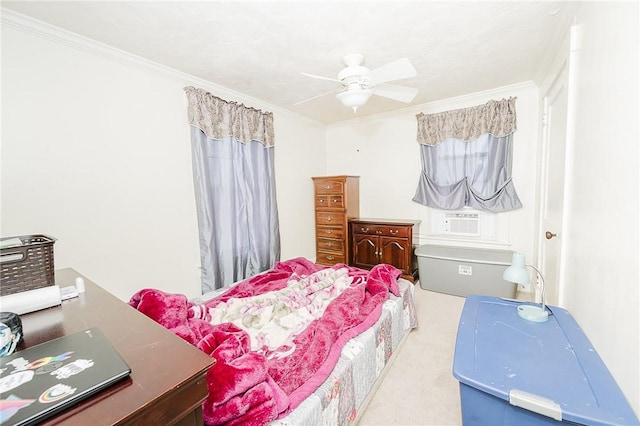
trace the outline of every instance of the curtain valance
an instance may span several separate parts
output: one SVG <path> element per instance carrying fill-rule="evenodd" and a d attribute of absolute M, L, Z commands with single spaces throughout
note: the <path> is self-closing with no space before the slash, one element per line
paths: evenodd
<path fill-rule="evenodd" d="M 431 114 L 417 114 L 417 142 L 424 145 L 436 145 L 445 140 L 453 138 L 468 141 L 474 140 L 484 134 L 490 134 L 497 137 L 503 137 L 514 132 L 516 128 L 516 110 L 515 105 L 516 97 L 498 101 L 492 100 L 483 105 Z"/>
<path fill-rule="evenodd" d="M 190 86 L 184 88 L 188 99 L 188 116 L 189 124 L 202 130 L 208 138 L 220 140 L 230 136 L 240 142 L 246 143 L 252 141 L 257 141 L 268 147 L 274 146 L 274 137 L 273 116 L 272 112 L 265 112 L 236 103 L 223 100 L 202 89 L 197 89 Z"/>

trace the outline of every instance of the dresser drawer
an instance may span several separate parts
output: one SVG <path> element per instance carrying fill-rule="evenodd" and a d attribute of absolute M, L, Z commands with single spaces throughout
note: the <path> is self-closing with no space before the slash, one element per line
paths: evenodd
<path fill-rule="evenodd" d="M 344 209 L 344 200 L 343 195 L 316 195 L 315 206 L 316 209 L 333 208 L 337 208 Z"/>
<path fill-rule="evenodd" d="M 345 236 L 345 229 L 342 227 L 316 226 L 316 234 L 317 238 L 323 238 L 340 239 L 344 240 Z"/>
<path fill-rule="evenodd" d="M 315 180 L 314 184 L 315 194 L 344 194 L 344 182 L 340 180 L 332 180 L 326 179 L 328 180 Z"/>
<path fill-rule="evenodd" d="M 410 232 L 410 228 L 403 226 L 397 226 L 375 225 L 364 223 L 352 223 L 352 228 L 353 232 L 359 234 L 374 235 L 396 237 L 408 237 Z"/>
<path fill-rule="evenodd" d="M 316 211 L 316 225 L 324 225 L 343 226 L 345 218 L 344 214 L 340 212 L 332 212 Z"/>
<path fill-rule="evenodd" d="M 329 252 L 327 251 L 343 253 L 345 252 L 345 245 L 346 243 L 345 239 L 323 238 L 317 238 L 317 251 Z"/>
<path fill-rule="evenodd" d="M 333 265 L 339 263 L 346 263 L 346 256 L 343 254 L 339 254 L 332 252 L 317 251 L 317 256 L 316 263 L 326 265 Z"/>

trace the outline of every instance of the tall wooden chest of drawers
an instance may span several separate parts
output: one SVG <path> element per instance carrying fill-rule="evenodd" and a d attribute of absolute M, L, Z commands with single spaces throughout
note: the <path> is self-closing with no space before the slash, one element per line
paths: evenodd
<path fill-rule="evenodd" d="M 337 263 L 348 263 L 350 257 L 348 231 L 348 219 L 359 217 L 359 177 L 342 175 L 340 176 L 333 176 L 313 177 L 315 201 L 316 247 L 316 263 L 324 265 L 333 265 Z"/>

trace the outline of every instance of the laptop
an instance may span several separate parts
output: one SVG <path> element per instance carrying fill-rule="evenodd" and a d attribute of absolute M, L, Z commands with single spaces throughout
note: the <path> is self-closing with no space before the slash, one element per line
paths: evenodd
<path fill-rule="evenodd" d="M 65 336 L 25 349 L 0 359 L 0 425 L 13 426 L 34 425 L 72 406 L 105 388 L 129 376 L 131 370 L 111 344 L 98 328 L 90 329 Z"/>

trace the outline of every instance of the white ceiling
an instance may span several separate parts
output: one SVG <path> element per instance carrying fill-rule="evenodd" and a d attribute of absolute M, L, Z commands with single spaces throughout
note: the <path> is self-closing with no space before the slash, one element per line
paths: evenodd
<path fill-rule="evenodd" d="M 334 78 L 343 66 L 342 59 L 346 54 L 356 52 L 365 55 L 365 65 L 372 69 L 402 57 L 409 58 L 417 70 L 417 77 L 392 83 L 420 88 L 411 106 L 531 80 L 536 81 L 564 30 L 576 3 L 567 1 L 303 1 L 1 1 L 3 7 L 112 46 L 249 96 L 307 116 L 326 124 L 353 118 L 355 114 L 330 94 L 296 106 L 296 102 L 339 88 L 339 83 L 305 77 L 299 73 L 305 72 Z M 404 108 L 409 105 L 374 95 L 355 115 L 363 116 Z"/>

